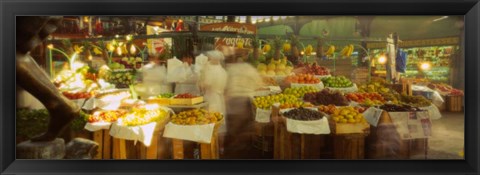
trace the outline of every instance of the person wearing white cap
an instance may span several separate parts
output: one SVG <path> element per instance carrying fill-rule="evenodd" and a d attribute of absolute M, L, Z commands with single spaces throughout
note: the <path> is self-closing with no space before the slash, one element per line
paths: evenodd
<path fill-rule="evenodd" d="M 220 52 L 215 50 L 213 51 L 209 51 L 205 54 L 208 58 L 208 62 L 203 69 L 201 75 L 199 84 L 204 94 L 205 101 L 209 102 L 209 111 L 215 112 L 219 112 L 225 116 L 226 112 L 224 94 L 227 82 L 227 75 L 226 70 L 222 67 L 221 63 L 224 59 L 224 55 Z M 219 129 L 219 133 L 226 133 L 226 128 L 225 124 L 221 124 L 223 125 Z"/>

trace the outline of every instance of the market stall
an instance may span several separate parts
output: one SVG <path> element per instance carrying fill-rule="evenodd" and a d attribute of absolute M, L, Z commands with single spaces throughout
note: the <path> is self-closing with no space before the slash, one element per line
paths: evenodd
<path fill-rule="evenodd" d="M 303 36 L 298 33 L 288 33 L 282 36 L 257 35 L 255 25 L 236 23 L 221 23 L 200 27 L 191 20 L 188 25 L 178 22 L 175 27 L 165 29 L 149 26 L 147 34 L 133 34 L 64 39 L 50 38 L 45 47 L 46 69 L 57 91 L 81 108 L 82 117 L 75 120 L 69 135 L 80 136 L 92 140 L 99 145 L 94 159 L 222 159 L 224 147 L 223 137 L 241 137 L 237 135 L 223 136 L 231 108 L 217 111 L 227 99 L 244 99 L 248 110 L 243 111 L 249 120 L 240 125 L 253 124 L 254 128 L 242 130 L 253 142 L 237 143 L 259 150 L 262 158 L 276 159 L 411 159 L 420 157 L 427 158 L 434 120 L 444 120 L 444 108 L 450 112 L 463 112 L 463 91 L 452 87 L 449 67 L 457 45 L 454 37 L 447 40 L 403 41 L 393 32 L 386 40 L 366 37 L 362 39 L 330 37 L 325 33 L 319 36 Z M 215 65 L 219 73 L 227 72 L 224 68 L 238 63 L 244 64 L 241 71 L 229 74 L 225 83 L 210 73 L 211 84 L 203 83 L 207 71 Z M 233 83 L 238 93 L 228 97 L 228 83 Z M 22 110 L 22 115 L 47 116 L 43 113 L 29 113 Z M 229 82 L 237 74 L 242 74 L 241 81 Z M 262 85 L 249 90 L 248 83 L 258 83 Z M 243 68 L 251 68 L 252 74 L 242 72 Z M 221 87 L 216 90 L 211 83 Z M 212 96 L 219 98 L 212 101 Z"/>

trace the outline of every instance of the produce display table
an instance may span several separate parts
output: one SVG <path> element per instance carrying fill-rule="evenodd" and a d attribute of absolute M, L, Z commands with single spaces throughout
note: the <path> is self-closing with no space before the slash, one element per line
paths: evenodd
<path fill-rule="evenodd" d="M 384 111 L 379 119 L 377 127 L 372 126 L 370 129 L 370 134 L 367 138 L 367 159 L 408 159 L 415 155 L 424 155 L 426 159 L 428 148 L 428 138 L 402 139 L 391 117 L 388 112 Z"/>
<path fill-rule="evenodd" d="M 121 138 L 117 138 L 111 135 L 111 129 L 104 129 L 98 130 L 93 132 L 93 140 L 99 144 L 98 152 L 94 159 L 166 159 L 169 157 L 167 149 L 168 147 L 166 138 L 160 137 L 163 133 L 165 125 L 168 120 L 168 118 L 163 121 L 156 123 L 152 136 L 151 144 L 148 146 L 146 146 L 142 143 L 126 140 Z"/>
<path fill-rule="evenodd" d="M 167 139 L 162 137 L 164 131 L 165 125 L 168 121 L 168 119 L 165 120 L 160 122 L 158 122 L 154 130 L 153 135 L 150 146 L 147 146 L 137 141 L 137 143 L 123 139 L 112 137 L 113 150 L 112 157 L 114 159 L 165 159 L 169 158 L 168 143 Z M 104 136 L 105 141 L 106 136 Z"/>
<path fill-rule="evenodd" d="M 218 129 L 221 124 L 222 123 L 216 123 L 213 131 L 211 141 L 210 143 L 206 143 L 194 142 L 195 146 L 199 145 L 199 152 L 200 150 L 199 157 L 201 159 L 219 159 L 219 152 L 218 133 Z M 196 157 L 193 155 L 186 155 L 187 153 L 191 153 L 195 154 L 195 151 L 186 149 L 196 149 L 193 147 L 185 147 L 186 144 L 187 146 L 187 142 L 193 142 L 191 141 L 184 140 L 172 138 L 172 151 L 173 159 L 183 159 L 186 157 Z"/>
<path fill-rule="evenodd" d="M 262 156 L 265 156 L 270 153 L 273 152 L 273 143 L 274 137 L 273 139 L 274 133 L 274 125 L 272 121 L 270 121 L 266 123 L 255 122 L 254 124 L 255 129 L 252 140 L 253 147 L 262 151 Z M 257 112 L 257 108 L 252 104 L 252 112 L 254 117 L 255 117 Z M 278 109 L 276 112 L 278 113 Z"/>
<path fill-rule="evenodd" d="M 112 157 L 112 145 L 113 140 L 109 133 L 109 130 L 99 130 L 94 132 L 93 133 L 93 141 L 97 142 L 99 145 L 98 149 L 98 153 L 96 154 L 95 159 L 111 159 Z"/>

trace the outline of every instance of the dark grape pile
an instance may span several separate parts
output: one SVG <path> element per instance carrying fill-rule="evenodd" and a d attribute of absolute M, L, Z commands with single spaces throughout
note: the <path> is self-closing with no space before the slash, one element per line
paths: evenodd
<path fill-rule="evenodd" d="M 285 116 L 285 117 L 296 120 L 301 120 L 306 121 L 319 120 L 321 119 L 325 116 L 320 112 L 309 109 L 305 109 L 307 108 L 299 107 L 301 108 L 294 109 L 287 112 L 282 115 Z"/>
<path fill-rule="evenodd" d="M 311 103 L 315 105 L 328 105 L 332 104 L 336 106 L 345 106 L 349 105 L 349 101 L 347 99 L 341 92 L 337 91 L 332 91 L 328 89 L 323 89 L 322 91 L 314 93 L 308 93 L 304 95 L 304 100 Z"/>
<path fill-rule="evenodd" d="M 422 111 L 422 110 L 416 107 L 414 107 L 407 105 L 399 105 L 389 104 L 385 104 L 381 106 L 380 105 L 380 109 L 391 112 L 398 112 L 415 111 Z"/>

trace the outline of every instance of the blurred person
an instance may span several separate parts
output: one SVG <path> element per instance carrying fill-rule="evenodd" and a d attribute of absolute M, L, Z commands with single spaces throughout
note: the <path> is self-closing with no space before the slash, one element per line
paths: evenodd
<path fill-rule="evenodd" d="M 242 57 L 234 54 L 232 54 L 227 61 L 227 71 L 228 77 L 226 94 L 227 110 L 227 115 L 226 119 L 227 131 L 225 139 L 225 149 L 224 158 L 229 159 L 250 159 L 261 158 L 261 151 L 253 148 L 252 143 L 253 142 L 252 138 L 255 133 L 254 123 L 255 125 L 254 117 L 252 113 L 252 104 L 251 100 L 255 94 L 255 90 L 263 86 L 263 81 L 261 76 L 258 72 L 252 65 L 243 62 Z"/>
<path fill-rule="evenodd" d="M 197 68 L 199 65 L 195 64 L 191 64 L 193 63 L 193 59 L 191 57 L 187 56 L 182 59 L 183 65 L 177 69 L 178 73 L 183 75 L 184 76 L 184 80 L 180 80 L 176 83 L 175 88 L 175 94 L 189 93 L 193 95 L 197 95 L 197 96 L 201 95 L 200 90 L 198 84 L 199 73 Z"/>
<path fill-rule="evenodd" d="M 224 94 L 226 86 L 227 80 L 227 74 L 225 70 L 221 65 L 222 60 L 224 60 L 224 55 L 220 52 L 215 50 L 213 51 L 209 51 L 205 54 L 208 58 L 208 62 L 203 69 L 201 75 L 199 83 L 201 91 L 203 92 L 205 100 L 209 103 L 208 106 L 209 111 L 218 112 L 224 115 L 226 115 Z M 225 133 L 226 130 L 224 123 L 219 129 L 219 133 Z"/>
<path fill-rule="evenodd" d="M 163 93 L 172 93 L 172 85 L 166 81 L 167 73 L 166 63 L 156 56 L 155 57 L 151 57 L 150 61 L 151 62 L 142 67 L 142 72 L 143 82 L 144 94 L 147 98 L 153 96 L 159 95 Z"/>

